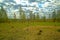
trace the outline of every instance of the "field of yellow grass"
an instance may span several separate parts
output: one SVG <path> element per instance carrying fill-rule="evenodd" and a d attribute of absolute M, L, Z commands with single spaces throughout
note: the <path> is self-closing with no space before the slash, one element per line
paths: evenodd
<path fill-rule="evenodd" d="M 0 23 L 0 40 L 60 40 L 60 23 L 53 23 L 49 22 L 51 23 L 47 22 L 40 22 L 32 23 L 34 22 L 30 23 L 25 23 L 27 22 L 23 23 L 16 22 L 12 22 L 10 23 Z"/>

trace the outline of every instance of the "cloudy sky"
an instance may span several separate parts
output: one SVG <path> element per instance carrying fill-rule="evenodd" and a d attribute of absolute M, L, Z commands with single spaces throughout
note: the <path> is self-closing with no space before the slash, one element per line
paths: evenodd
<path fill-rule="evenodd" d="M 51 9 L 57 7 L 57 5 L 60 5 L 60 0 L 0 0 L 0 6 L 2 6 L 7 9 L 10 9 L 10 11 L 17 11 L 19 6 L 20 6 L 21 3 L 22 7 L 22 8 L 32 10 L 33 8 L 36 9 L 33 7 L 36 7 L 40 9 L 45 9 L 43 10 L 47 9 Z M 26 7 L 26 6 L 30 6 L 31 7 Z"/>
<path fill-rule="evenodd" d="M 0 0 L 0 9 L 2 5 L 5 9 L 6 9 L 8 13 L 13 13 L 12 14 L 15 12 L 18 12 L 20 5 L 22 5 L 23 10 L 26 10 L 24 11 L 29 10 L 33 10 L 31 11 L 36 12 L 40 11 L 44 13 L 47 12 L 51 12 L 55 9 L 58 8 L 59 10 L 60 7 L 57 6 L 60 6 L 60 0 Z M 11 14 L 7 14 L 9 15 Z M 36 10 L 36 8 L 37 8 L 37 9 Z"/>

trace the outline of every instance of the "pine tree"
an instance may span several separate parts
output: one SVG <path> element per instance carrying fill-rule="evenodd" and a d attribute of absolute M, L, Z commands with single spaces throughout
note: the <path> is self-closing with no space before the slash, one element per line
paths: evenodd
<path fill-rule="evenodd" d="M 0 20 L 7 20 L 8 19 L 6 11 L 3 7 L 1 7 L 0 12 Z"/>
<path fill-rule="evenodd" d="M 56 16 L 55 9 L 53 13 L 52 14 L 52 18 L 54 23 L 56 20 Z"/>
<path fill-rule="evenodd" d="M 33 17 L 33 11 L 30 11 L 30 18 L 32 21 Z"/>
<path fill-rule="evenodd" d="M 25 20 L 26 18 L 25 19 L 26 15 L 25 17 L 25 11 L 21 9 L 23 8 L 20 6 L 19 13 L 20 11 L 20 19 Z"/>
<path fill-rule="evenodd" d="M 57 18 L 56 16 L 57 21 L 60 21 L 60 10 L 58 10 L 57 13 Z"/>
<path fill-rule="evenodd" d="M 37 13 L 35 19 L 38 20 L 39 20 L 39 13 Z"/>
<path fill-rule="evenodd" d="M 43 19 L 44 23 L 46 20 L 46 16 L 44 15 L 42 19 Z"/>

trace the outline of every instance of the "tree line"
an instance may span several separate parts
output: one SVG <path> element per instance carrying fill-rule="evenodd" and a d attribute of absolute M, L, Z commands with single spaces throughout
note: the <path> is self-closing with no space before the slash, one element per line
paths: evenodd
<path fill-rule="evenodd" d="M 13 21 L 18 21 L 16 20 L 22 21 L 20 20 L 24 21 L 28 20 L 31 21 L 31 20 L 35 21 L 33 20 L 38 21 L 45 21 L 43 22 L 48 21 L 57 22 L 55 21 L 59 22 L 60 20 L 60 10 L 57 11 L 57 14 L 55 10 L 53 11 L 51 17 L 49 13 L 49 17 L 50 18 L 46 19 L 46 16 L 44 16 L 41 18 L 40 19 L 39 13 L 33 13 L 33 11 L 29 11 L 29 17 L 30 18 L 26 19 L 25 11 L 21 9 L 23 8 L 20 6 L 19 11 L 20 17 L 19 18 L 21 19 L 16 19 L 16 14 L 14 12 L 14 17 Z M 1 6 L 0 13 L 0 22 L 5 22 L 11 20 L 13 19 L 9 19 L 7 15 L 7 11 L 2 7 Z"/>

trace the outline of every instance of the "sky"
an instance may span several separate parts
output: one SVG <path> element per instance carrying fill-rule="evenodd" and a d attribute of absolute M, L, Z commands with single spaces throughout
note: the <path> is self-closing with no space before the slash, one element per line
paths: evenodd
<path fill-rule="evenodd" d="M 30 10 L 34 12 L 41 12 L 41 13 L 45 13 L 46 14 L 46 12 L 53 12 L 54 11 L 54 9 L 57 9 L 57 8 L 59 9 L 60 8 L 60 0 L 0 0 L 0 6 L 3 6 L 5 10 L 6 9 L 9 17 L 9 15 L 13 15 L 14 12 L 16 12 L 16 13 L 20 13 L 18 12 L 19 11 L 19 6 L 22 5 L 23 10 L 27 11 L 27 10 Z M 59 6 L 59 7 L 58 7 Z M 1 8 L 1 7 L 0 7 Z M 42 14 L 41 15 L 42 15 Z"/>
<path fill-rule="evenodd" d="M 39 7 L 38 8 L 46 9 L 47 8 L 50 7 L 51 9 L 52 7 L 55 8 L 57 4 L 60 5 L 60 0 L 0 0 L 0 6 L 3 5 L 3 7 L 7 9 L 10 8 L 11 10 L 15 10 L 16 9 L 16 11 L 21 3 L 22 7 L 25 7 L 25 9 L 29 9 L 29 10 L 33 8 L 33 6 Z M 28 7 L 26 7 L 26 4 L 27 6 L 30 6 L 29 8 Z M 7 7 L 9 7 L 7 8 Z M 9 6 L 8 5 L 9 5 Z"/>

